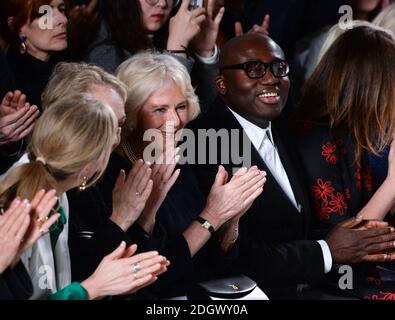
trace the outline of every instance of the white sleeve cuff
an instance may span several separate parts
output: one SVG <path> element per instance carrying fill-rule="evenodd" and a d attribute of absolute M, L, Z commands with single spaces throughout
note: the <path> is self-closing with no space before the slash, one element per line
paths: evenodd
<path fill-rule="evenodd" d="M 195 57 L 201 62 L 205 64 L 214 64 L 219 62 L 219 50 L 217 46 L 218 45 L 215 45 L 214 50 L 214 52 L 212 56 L 207 58 L 205 57 L 200 56 L 197 54 L 195 54 Z"/>
<path fill-rule="evenodd" d="M 332 257 L 328 244 L 324 240 L 320 240 L 318 241 L 317 241 L 321 247 L 323 255 L 324 261 L 324 269 L 325 274 L 329 273 L 331 271 L 333 262 Z"/>

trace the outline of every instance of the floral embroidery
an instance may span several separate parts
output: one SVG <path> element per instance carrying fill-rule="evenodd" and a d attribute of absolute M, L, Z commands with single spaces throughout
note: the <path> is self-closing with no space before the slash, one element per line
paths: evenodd
<path fill-rule="evenodd" d="M 347 200 L 350 199 L 350 193 L 348 189 L 345 189 L 343 194 L 339 192 L 334 193 L 336 192 L 330 181 L 324 181 L 320 177 L 317 181 L 317 185 L 310 187 L 314 197 L 315 210 L 318 216 L 319 220 L 329 220 L 331 214 L 336 213 L 342 216 L 346 213 L 348 206 Z"/>
<path fill-rule="evenodd" d="M 328 206 L 328 202 L 326 201 L 324 201 L 320 204 L 317 200 L 316 203 L 316 212 L 320 221 L 325 220 L 329 220 L 330 218 L 330 214 L 332 213 L 332 209 Z"/>
<path fill-rule="evenodd" d="M 336 148 L 337 148 L 336 145 L 332 144 L 331 142 L 327 142 L 326 145 L 321 146 L 323 151 L 322 151 L 321 155 L 326 158 L 326 162 L 331 163 L 335 165 L 337 163 Z"/>
<path fill-rule="evenodd" d="M 330 201 L 330 205 L 332 206 L 333 210 L 333 212 L 338 212 L 342 217 L 345 213 L 344 209 L 345 209 L 349 208 L 348 207 L 347 203 L 346 203 L 344 195 L 343 195 L 340 193 L 338 191 L 336 195 L 333 195 L 332 201 Z"/>
<path fill-rule="evenodd" d="M 327 197 L 332 195 L 334 191 L 334 189 L 330 181 L 325 182 L 321 179 L 318 179 L 317 182 L 318 186 L 314 186 L 312 187 L 312 191 L 316 199 L 321 199 L 325 201 L 327 201 Z"/>
<path fill-rule="evenodd" d="M 345 187 L 344 192 L 345 197 L 348 201 L 351 197 L 350 190 L 347 188 L 346 189 Z"/>

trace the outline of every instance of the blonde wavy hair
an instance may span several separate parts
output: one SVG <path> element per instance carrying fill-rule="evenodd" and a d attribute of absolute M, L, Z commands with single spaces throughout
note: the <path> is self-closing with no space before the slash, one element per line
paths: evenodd
<path fill-rule="evenodd" d="M 10 170 L 0 185 L 0 207 L 7 208 L 12 200 L 16 197 L 32 200 L 35 194 L 42 189 L 58 189 L 58 183 L 80 172 L 88 164 L 103 159 L 103 166 L 90 180 L 87 186 L 94 184 L 102 175 L 108 163 L 114 141 L 118 128 L 116 116 L 109 106 L 84 94 L 79 94 L 61 99 L 47 109 L 36 123 L 29 149 L 29 156 L 30 162 Z"/>
<path fill-rule="evenodd" d="M 126 114 L 127 118 L 126 123 L 126 129 L 130 131 L 137 127 L 138 114 L 143 106 L 153 93 L 166 86 L 172 81 L 180 88 L 188 103 L 188 122 L 194 119 L 200 114 L 200 107 L 198 98 L 192 86 L 190 76 L 186 68 L 172 56 L 150 51 L 146 51 L 135 55 L 121 64 L 117 70 L 116 75 L 127 87 Z"/>
<path fill-rule="evenodd" d="M 84 63 L 79 63 L 61 62 L 56 66 L 42 95 L 42 106 L 44 110 L 46 109 L 56 101 L 62 97 L 81 93 L 81 94 L 89 92 L 93 84 L 94 85 L 110 87 L 118 93 L 124 102 L 126 101 L 127 93 L 127 88 L 125 84 L 112 74 L 108 73 L 98 66 Z"/>

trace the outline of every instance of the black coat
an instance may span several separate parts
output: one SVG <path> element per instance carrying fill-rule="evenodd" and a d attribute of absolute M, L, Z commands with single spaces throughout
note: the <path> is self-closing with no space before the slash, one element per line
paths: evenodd
<path fill-rule="evenodd" d="M 15 88 L 15 81 L 12 72 L 11 72 L 5 55 L 1 49 L 0 51 L 0 99 L 2 100 L 5 95 L 8 91 L 13 91 Z"/>
<path fill-rule="evenodd" d="M 22 262 L 20 262 L 14 269 L 8 268 L 4 273 L 0 275 L 0 300 L 28 300 L 33 293 L 33 289 L 32 285 L 31 280 Z"/>
<path fill-rule="evenodd" d="M 0 101 L 2 101 L 7 92 L 16 90 L 14 77 L 10 69 L 5 55 L 1 49 L 0 51 Z M 20 148 L 20 144 L 16 143 L 17 144 L 6 145 L 0 146 L 0 174 L 5 172 L 18 158 L 10 155 L 16 155 Z"/>
<path fill-rule="evenodd" d="M 70 249 L 73 280 L 81 280 L 89 276 L 95 269 L 103 257 L 112 251 L 124 240 L 129 245 L 137 243 L 139 252 L 157 250 L 169 260 L 171 264 L 167 272 L 159 277 L 157 283 L 149 288 L 150 294 L 163 298 L 179 295 L 185 295 L 190 285 L 199 280 L 205 280 L 230 273 L 228 267 L 235 252 L 225 256 L 220 249 L 216 240 L 211 239 L 192 260 L 188 245 L 182 234 L 200 213 L 205 206 L 205 199 L 200 191 L 192 170 L 188 167 L 182 168 L 180 176 L 168 194 L 157 214 L 157 221 L 153 236 L 149 235 L 135 223 L 126 233 L 109 219 L 112 211 L 112 191 L 121 169 L 125 169 L 127 174 L 131 168 L 130 163 L 114 153 L 111 157 L 109 165 L 104 176 L 98 185 L 81 193 L 76 190 L 68 193 L 70 209 L 69 243 Z"/>
<path fill-rule="evenodd" d="M 55 66 L 60 60 L 60 55 L 53 56 L 48 62 L 46 62 L 39 60 L 29 54 L 21 54 L 16 48 L 10 48 L 7 54 L 8 63 L 15 80 L 16 89 L 20 91 L 27 96 L 27 101 L 32 105 L 37 105 L 41 112 L 41 96 L 47 84 Z"/>
<path fill-rule="evenodd" d="M 297 201 L 302 207 L 302 211 L 298 212 L 272 175 L 256 150 L 252 145 L 251 164 L 267 172 L 267 181 L 265 185 L 263 194 L 257 199 L 240 221 L 240 251 L 237 263 L 239 271 L 248 275 L 259 283 L 264 290 L 270 294 L 271 289 L 292 286 L 303 283 L 312 283 L 324 277 L 324 263 L 322 251 L 317 241 L 308 240 L 309 220 L 310 211 L 307 196 L 299 175 L 299 168 L 280 137 L 281 133 L 279 124 L 273 122 L 272 127 L 274 141 L 277 146 L 280 157 L 288 176 Z M 196 133 L 198 129 L 239 129 L 243 133 L 242 127 L 219 97 L 207 114 L 192 122 L 189 127 Z M 230 177 L 235 166 L 230 160 L 230 164 L 223 162 L 221 158 L 217 158 L 217 164 L 200 164 L 194 166 L 202 191 L 207 193 L 215 177 L 219 164 L 223 164 L 230 175 Z M 218 144 L 217 151 L 220 156 L 222 147 Z M 229 145 L 229 151 L 234 151 L 235 145 Z M 201 154 L 201 150 L 196 153 Z"/>

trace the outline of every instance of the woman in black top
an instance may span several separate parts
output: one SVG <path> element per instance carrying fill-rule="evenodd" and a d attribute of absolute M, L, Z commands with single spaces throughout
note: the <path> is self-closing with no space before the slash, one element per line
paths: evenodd
<path fill-rule="evenodd" d="M 5 0 L 2 5 L 3 11 L 1 14 L 1 31 L 3 36 L 10 45 L 7 55 L 8 62 L 15 79 L 16 88 L 26 94 L 28 101 L 33 105 L 41 106 L 41 95 L 46 85 L 54 67 L 60 59 L 59 54 L 67 48 L 67 19 L 65 14 L 66 6 L 63 0 L 42 1 L 38 0 L 29 1 L 21 0 Z M 50 6 L 50 11 L 43 11 L 42 9 L 48 10 Z M 48 7 L 41 7 L 44 5 Z"/>
<path fill-rule="evenodd" d="M 394 147 L 393 136 L 395 128 L 395 90 L 392 84 L 395 80 L 393 72 L 389 71 L 395 69 L 395 45 L 392 35 L 383 30 L 375 27 L 362 26 L 347 31 L 338 38 L 328 50 L 317 67 L 308 83 L 301 101 L 296 128 L 296 146 L 303 166 L 305 178 L 309 188 L 314 219 L 313 228 L 318 238 L 329 233 L 335 226 L 351 217 L 359 216 L 367 220 L 386 220 L 394 222 L 392 212 L 395 205 L 394 178 Z M 353 293 L 367 299 L 391 298 L 395 289 L 395 283 L 377 279 L 378 272 L 373 264 L 367 267 L 354 268 L 355 279 Z M 393 260 L 392 249 L 377 248 L 375 253 L 384 263 Z M 371 161 L 372 157 L 380 158 L 382 168 L 376 168 Z M 375 176 L 380 183 L 375 186 Z M 382 170 L 386 171 L 383 178 Z M 389 144 L 392 150 L 388 152 Z"/>

